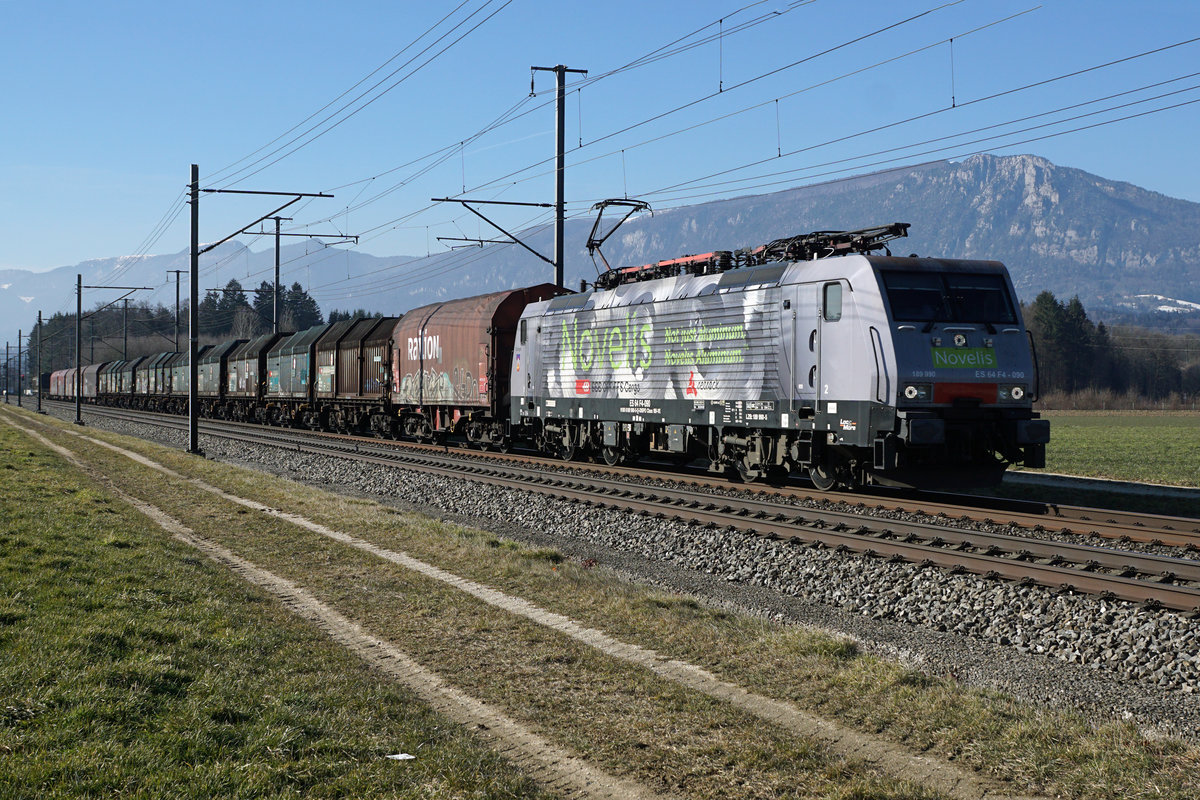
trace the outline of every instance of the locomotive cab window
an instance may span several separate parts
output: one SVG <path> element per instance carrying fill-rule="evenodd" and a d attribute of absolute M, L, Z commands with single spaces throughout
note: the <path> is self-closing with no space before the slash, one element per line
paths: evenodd
<path fill-rule="evenodd" d="M 526 344 L 527 335 L 526 324 L 526 320 L 522 319 L 519 324 L 519 340 L 522 345 Z"/>
<path fill-rule="evenodd" d="M 886 271 L 881 273 L 885 290 L 894 322 L 974 322 L 1011 324 L 1016 322 L 1014 307 L 1002 275 L 986 273 L 949 273 Z"/>
<path fill-rule="evenodd" d="M 835 321 L 840 320 L 842 313 L 842 288 L 840 283 L 830 283 L 824 285 L 823 294 L 823 317 L 825 321 Z"/>

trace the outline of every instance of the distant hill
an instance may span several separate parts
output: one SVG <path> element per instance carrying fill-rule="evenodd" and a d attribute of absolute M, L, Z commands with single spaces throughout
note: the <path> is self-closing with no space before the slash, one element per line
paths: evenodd
<path fill-rule="evenodd" d="M 958 163 L 940 162 L 823 185 L 679 208 L 630 221 L 604 249 L 611 263 L 639 263 L 694 252 L 751 246 L 787 235 L 823 229 L 853 229 L 897 221 L 912 222 L 909 239 L 895 242 L 894 252 L 950 257 L 999 259 L 1008 265 L 1022 299 L 1030 300 L 1043 289 L 1068 297 L 1078 293 L 1087 307 L 1116 306 L 1134 295 L 1155 294 L 1192 302 L 1200 301 L 1200 205 L 1054 164 L 1035 156 L 1001 157 L 982 155 Z M 585 230 L 570 241 L 586 237 Z"/>
<path fill-rule="evenodd" d="M 895 242 L 894 253 L 997 260 L 1007 263 L 1021 299 L 1030 301 L 1044 289 L 1066 298 L 1078 294 L 1089 309 L 1116 308 L 1138 295 L 1155 294 L 1193 303 L 1200 302 L 1200 205 L 1026 155 L 1006 157 L 980 155 L 961 162 L 942 161 L 820 185 L 663 210 L 629 220 L 605 245 L 604 254 L 613 266 L 645 263 L 686 254 L 753 246 L 785 236 L 817 230 L 848 230 L 899 221 L 912 223 L 908 239 Z M 549 279 L 550 267 L 518 247 L 504 247 L 473 265 L 448 275 L 451 296 L 469 291 L 472 286 L 516 285 Z M 566 241 L 577 248 L 568 255 L 567 284 L 573 287 L 596 272 L 583 247 L 592 220 L 568 221 Z M 552 251 L 551 234 L 547 229 L 527 241 L 542 252 Z"/>
<path fill-rule="evenodd" d="M 1029 301 L 1043 289 L 1065 298 L 1078 294 L 1090 312 L 1126 306 L 1138 295 L 1158 295 L 1182 301 L 1180 314 L 1198 313 L 1186 303 L 1200 303 L 1200 205 L 1051 163 L 1037 156 L 979 156 L 959 162 L 935 162 L 826 184 L 657 211 L 631 220 L 605 244 L 604 253 L 612 265 L 637 264 L 686 254 L 752 246 L 789 235 L 823 229 L 852 229 L 898 221 L 912 223 L 909 239 L 895 242 L 894 253 L 996 259 L 1007 263 L 1022 300 Z M 310 243 L 284 247 L 285 283 L 300 279 L 328 313 L 331 308 L 363 308 L 393 313 L 442 299 L 551 280 L 551 267 L 515 246 L 461 251 L 427 262 L 408 256 L 376 257 L 353 251 L 322 250 Z M 15 339 L 16 327 L 28 328 L 40 306 L 48 312 L 71 302 L 76 272 L 83 272 L 85 284 L 104 282 L 120 267 L 118 284 L 160 286 L 168 269 L 187 269 L 186 252 L 129 260 L 98 259 L 44 273 L 15 270 L 0 271 L 0 306 L 5 338 Z M 262 278 L 245 279 L 247 273 L 267 269 L 274 260 L 270 249 L 253 253 L 233 241 L 205 257 L 201 289 L 212 288 L 236 277 L 252 290 Z M 573 287 L 596 272 L 583 247 L 592 221 L 578 218 L 567 223 L 567 284 Z M 547 228 L 527 240 L 536 250 L 551 252 L 551 233 Z M 360 285 L 352 297 L 331 283 L 345 280 L 345 286 Z"/>

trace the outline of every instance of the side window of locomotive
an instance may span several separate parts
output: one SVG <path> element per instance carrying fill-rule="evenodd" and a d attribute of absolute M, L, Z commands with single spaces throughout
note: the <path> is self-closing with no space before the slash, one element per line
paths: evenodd
<path fill-rule="evenodd" d="M 526 319 L 521 319 L 519 325 L 519 340 L 522 345 L 526 344 L 527 338 L 527 334 Z"/>
<path fill-rule="evenodd" d="M 835 321 L 840 320 L 842 313 L 842 286 L 838 283 L 830 283 L 824 285 L 823 294 L 823 317 L 825 321 Z"/>

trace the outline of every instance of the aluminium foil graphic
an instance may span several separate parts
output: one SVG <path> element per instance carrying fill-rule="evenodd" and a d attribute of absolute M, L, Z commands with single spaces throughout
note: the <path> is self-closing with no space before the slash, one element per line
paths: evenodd
<path fill-rule="evenodd" d="M 543 366 L 541 393 L 545 397 L 631 400 L 630 409 L 643 407 L 642 401 L 699 401 L 712 400 L 773 401 L 785 396 L 778 369 L 781 337 L 779 270 L 750 270 L 706 276 L 683 276 L 618 287 L 612 290 L 560 298 L 552 301 L 540 322 L 539 357 Z"/>

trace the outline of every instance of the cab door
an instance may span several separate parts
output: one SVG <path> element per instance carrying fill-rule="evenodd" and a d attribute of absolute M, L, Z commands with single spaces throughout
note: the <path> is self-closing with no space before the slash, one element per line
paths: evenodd
<path fill-rule="evenodd" d="M 525 317 L 518 321 L 510 378 L 510 395 L 519 415 L 533 415 L 533 411 L 529 409 L 529 403 L 538 393 L 539 382 L 537 350 L 538 336 L 536 332 L 540 323 L 540 317 Z"/>
<path fill-rule="evenodd" d="M 842 282 L 835 280 L 822 283 L 817 288 L 817 313 L 814 348 L 816 356 L 815 385 L 818 403 L 818 412 L 836 415 L 838 400 L 847 399 L 847 385 L 848 371 L 853 357 L 852 342 L 847 335 L 847 326 L 843 321 L 846 291 Z M 831 410 L 827 405 L 831 402 L 835 405 Z"/>
<path fill-rule="evenodd" d="M 872 338 L 872 330 L 858 310 L 848 281 L 841 279 L 823 282 L 820 286 L 816 342 L 817 360 L 816 379 L 818 393 L 814 429 L 831 433 L 827 439 L 830 444 L 865 446 L 871 442 L 871 410 L 885 388 L 886 380 L 881 362 L 881 343 Z"/>
<path fill-rule="evenodd" d="M 811 416 L 817 400 L 817 354 L 820 307 L 820 286 L 815 284 L 804 284 L 793 288 L 790 310 L 785 309 L 785 318 L 792 324 L 792 391 L 794 410 L 802 417 Z"/>

